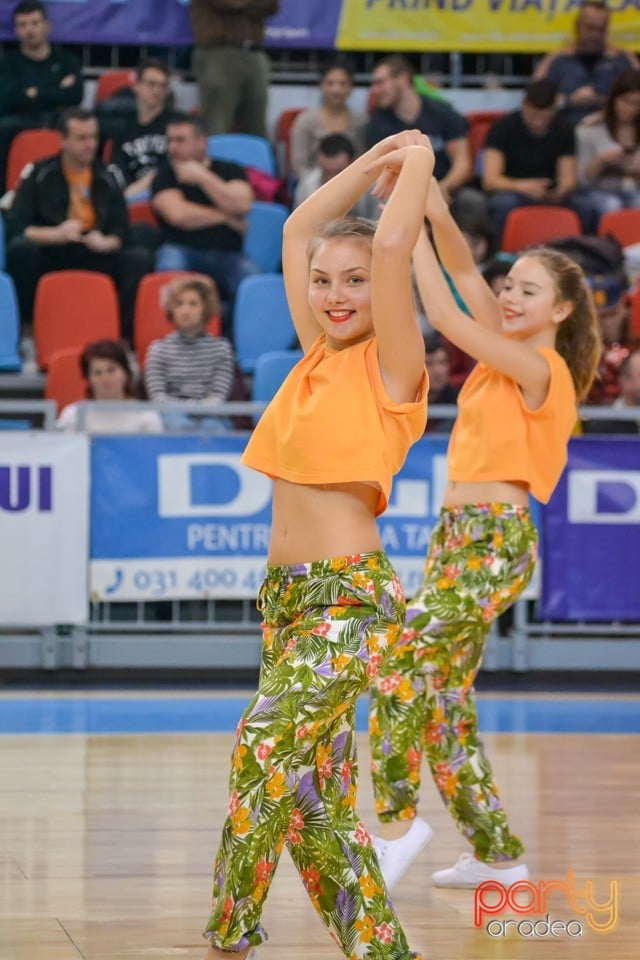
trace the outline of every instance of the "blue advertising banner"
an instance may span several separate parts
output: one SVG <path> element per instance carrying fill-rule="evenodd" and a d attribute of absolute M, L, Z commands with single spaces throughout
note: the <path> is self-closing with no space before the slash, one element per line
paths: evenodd
<path fill-rule="evenodd" d="M 52 38 L 59 43 L 141 44 L 164 46 L 190 46 L 193 42 L 188 13 L 188 0 L 47 0 L 46 5 L 52 24 Z M 278 47 L 299 47 L 334 48 L 342 5 L 341 0 L 282 0 L 280 13 L 266 21 L 266 45 Z M 15 4 L 3 3 L 0 7 L 0 40 L 13 39 L 12 11 Z"/>
<path fill-rule="evenodd" d="M 247 438 L 232 435 L 203 437 L 138 436 L 134 437 L 95 437 L 92 442 L 90 579 L 92 600 L 123 600 L 255 597 L 265 569 L 271 513 L 271 480 L 239 463 Z M 413 447 L 395 483 L 387 512 L 380 520 L 380 535 L 408 594 L 415 592 L 420 583 L 430 534 L 437 517 L 446 478 L 446 437 L 426 437 Z"/>
<path fill-rule="evenodd" d="M 544 562 L 542 570 L 542 592 L 539 612 L 541 619 L 600 621 L 619 620 L 640 621 L 640 590 L 638 586 L 638 561 L 640 522 L 640 441 L 634 438 L 594 436 L 573 439 L 570 443 L 568 464 L 558 487 L 542 515 L 542 536 L 544 544 Z"/>

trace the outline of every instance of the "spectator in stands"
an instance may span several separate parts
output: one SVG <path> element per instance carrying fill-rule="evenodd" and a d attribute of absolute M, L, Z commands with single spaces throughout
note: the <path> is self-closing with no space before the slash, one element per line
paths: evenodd
<path fill-rule="evenodd" d="M 578 172 L 578 184 L 587 191 L 598 219 L 604 212 L 626 208 L 640 208 L 640 70 L 631 70 L 620 74 L 614 82 L 606 99 L 604 109 L 585 118 L 576 128 Z"/>
<path fill-rule="evenodd" d="M 263 48 L 265 18 L 279 12 L 280 0 L 191 0 L 189 11 L 194 43 L 192 62 L 200 93 L 200 103 L 205 129 L 208 134 L 226 133 L 232 129 L 266 138 L 266 110 L 269 85 L 270 61 Z"/>
<path fill-rule="evenodd" d="M 613 46 L 608 41 L 610 13 L 604 0 L 587 0 L 579 6 L 575 22 L 575 41 L 562 51 L 548 54 L 538 65 L 534 73 L 534 80 L 548 78 L 557 85 L 559 93 L 558 103 L 563 115 L 574 126 L 589 113 L 602 107 L 606 96 L 617 76 L 627 70 L 640 68 L 640 61 L 631 53 Z"/>
<path fill-rule="evenodd" d="M 231 332 L 232 307 L 239 284 L 245 277 L 259 272 L 257 266 L 243 252 L 243 238 L 254 195 L 241 165 L 207 157 L 207 138 L 200 117 L 183 115 L 173 117 L 167 127 L 168 156 L 160 165 L 152 184 L 152 202 L 160 223 L 161 244 L 156 255 L 156 270 L 183 270 L 205 273 L 215 280 L 223 300 L 223 330 L 227 335 Z"/>
<path fill-rule="evenodd" d="M 136 399 L 133 375 L 124 344 L 114 340 L 104 339 L 87 344 L 80 357 L 80 367 L 87 384 L 86 398 L 98 402 L 118 403 Z M 125 406 L 120 409 L 99 410 L 95 408 L 86 410 L 84 421 L 81 420 L 80 410 L 76 402 L 63 408 L 56 425 L 62 430 L 75 431 L 82 427 L 91 433 L 142 433 L 161 432 L 163 422 L 156 411 L 137 408 L 129 409 Z"/>
<path fill-rule="evenodd" d="M 353 72 L 348 62 L 342 58 L 331 62 L 322 69 L 320 84 L 321 101 L 319 106 L 306 109 L 299 113 L 291 127 L 291 165 L 294 175 L 300 179 L 313 170 L 317 169 L 320 142 L 324 140 L 327 135 L 337 133 L 347 137 L 352 141 L 353 157 L 359 155 L 364 147 L 364 133 L 366 118 L 363 114 L 352 111 L 348 105 L 348 100 L 353 88 Z"/>
<path fill-rule="evenodd" d="M 169 285 L 165 307 L 168 319 L 176 326 L 176 331 L 151 344 L 145 364 L 145 385 L 149 399 L 156 402 L 172 401 L 199 401 L 206 411 L 228 400 L 234 384 L 235 362 L 232 343 L 224 337 L 212 337 L 206 330 L 208 321 L 219 311 L 220 305 L 215 285 L 208 277 L 175 280 Z M 167 429 L 193 429 L 196 424 L 205 424 L 208 429 L 228 429 L 230 425 L 227 418 L 168 412 L 163 415 Z"/>
<path fill-rule="evenodd" d="M 166 125 L 173 114 L 167 106 L 167 99 L 170 93 L 170 73 L 168 67 L 159 59 L 148 59 L 140 62 L 136 70 L 136 80 L 134 86 L 136 114 L 129 122 L 120 138 L 114 141 L 111 163 L 121 178 L 127 200 L 145 199 L 149 194 L 152 181 L 160 161 L 167 155 Z"/>
<path fill-rule="evenodd" d="M 153 254 L 146 248 L 127 245 L 129 223 L 124 195 L 114 176 L 97 160 L 98 126 L 94 115 L 80 108 L 69 108 L 61 118 L 62 145 L 60 153 L 36 163 L 20 183 L 7 218 L 7 269 L 15 281 L 22 322 L 30 325 L 37 282 L 42 275 L 54 270 L 81 269 L 107 274 L 114 279 L 119 295 L 124 337 L 131 338 L 135 297 L 139 279 L 153 269 Z"/>
<path fill-rule="evenodd" d="M 346 168 L 355 159 L 356 153 L 352 139 L 343 133 L 330 133 L 320 141 L 317 152 L 316 164 L 303 175 L 297 185 L 294 196 L 294 208 L 298 206 L 322 185 Z M 356 204 L 349 213 L 354 216 L 359 216 L 371 219 L 377 219 L 379 212 L 379 204 L 369 192 L 359 199 Z"/>
<path fill-rule="evenodd" d="M 4 191 L 7 159 L 10 145 L 16 134 L 27 129 L 56 127 L 60 110 L 80 103 L 84 94 L 80 62 L 68 52 L 53 48 L 49 41 L 51 25 L 44 4 L 31 0 L 24 0 L 15 6 L 13 13 L 13 24 L 19 43 L 18 49 L 6 53 L 0 63 L 0 185 Z"/>
<path fill-rule="evenodd" d="M 435 174 L 444 195 L 449 202 L 456 196 L 460 208 L 486 211 L 485 201 L 480 193 L 466 186 L 473 177 L 473 167 L 467 135 L 467 120 L 443 100 L 418 94 L 414 86 L 414 69 L 410 61 L 401 54 L 393 54 L 380 60 L 373 72 L 372 87 L 376 96 L 376 107 L 368 120 L 365 135 L 367 149 L 388 136 L 404 130 L 417 129 L 429 136 L 436 158 Z"/>
<path fill-rule="evenodd" d="M 578 212 L 586 230 L 590 228 L 593 220 L 593 209 L 587 197 L 576 192 L 575 134 L 572 127 L 563 117 L 559 116 L 555 105 L 557 88 L 550 80 L 542 79 L 530 83 L 525 92 L 520 109 L 510 112 L 496 121 L 489 130 L 485 143 L 482 182 L 483 189 L 489 196 L 489 211 L 498 237 L 502 236 L 504 222 L 509 212 L 521 206 L 540 204 L 554 204 L 570 206 Z"/>
<path fill-rule="evenodd" d="M 452 383 L 450 377 L 450 362 L 447 347 L 441 338 L 437 334 L 435 337 L 425 338 L 426 364 L 429 380 L 428 402 L 430 407 L 434 404 L 456 404 L 458 394 L 460 388 Z M 455 417 L 448 419 L 434 419 L 430 414 L 425 432 L 450 432 L 455 421 Z"/>
<path fill-rule="evenodd" d="M 612 411 L 633 407 L 640 409 L 640 350 L 637 349 L 624 358 L 620 366 L 618 375 L 619 395 L 610 406 Z M 606 419 L 587 419 L 583 424 L 583 432 L 587 434 L 606 434 L 611 433 L 640 434 L 640 419 Z"/>
<path fill-rule="evenodd" d="M 633 341 L 629 334 L 630 310 L 628 299 L 628 290 L 617 275 L 588 277 L 597 309 L 602 338 L 602 352 L 597 375 L 588 396 L 588 404 L 612 404 L 620 394 L 619 373 L 623 363 L 633 350 L 634 346 Z"/>

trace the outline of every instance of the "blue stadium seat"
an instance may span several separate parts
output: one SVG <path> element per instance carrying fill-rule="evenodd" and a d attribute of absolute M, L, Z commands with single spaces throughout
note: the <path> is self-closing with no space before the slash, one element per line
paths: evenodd
<path fill-rule="evenodd" d="M 217 134 L 209 136 L 207 140 L 207 152 L 210 157 L 223 160 L 232 161 L 246 167 L 250 166 L 261 170 L 273 176 L 277 174 L 274 152 L 270 141 L 265 138 L 249 134 L 235 133 Z"/>
<path fill-rule="evenodd" d="M 270 351 L 262 354 L 256 359 L 253 375 L 251 399 L 255 401 L 269 402 L 273 397 L 293 367 L 304 355 L 302 350 L 293 349 Z"/>
<path fill-rule="evenodd" d="M 297 339 L 286 298 L 284 282 L 282 274 L 262 274 L 245 278 L 240 284 L 235 301 L 233 320 L 233 336 L 238 364 L 243 374 L 252 374 L 259 356 L 267 351 L 291 349 L 296 345 Z"/>
<path fill-rule="evenodd" d="M 282 204 L 260 201 L 254 201 L 248 217 L 248 226 L 244 241 L 244 252 L 266 273 L 279 272 L 281 265 L 282 237 L 284 224 L 289 214 L 288 208 Z"/>
<path fill-rule="evenodd" d="M 5 237 L 4 218 L 0 213 L 0 271 L 4 271 L 5 267 L 6 260 L 5 251 Z"/>
<path fill-rule="evenodd" d="M 30 430 L 32 426 L 31 420 L 10 419 L 2 418 L 0 421 L 0 430 Z"/>
<path fill-rule="evenodd" d="M 20 331 L 20 323 L 17 299 L 13 279 L 7 274 L 0 271 L 0 372 L 17 372 L 21 370 L 22 365 L 18 350 Z"/>

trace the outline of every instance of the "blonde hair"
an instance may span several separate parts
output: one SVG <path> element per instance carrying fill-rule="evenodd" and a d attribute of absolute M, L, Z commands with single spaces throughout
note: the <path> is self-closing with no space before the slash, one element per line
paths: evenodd
<path fill-rule="evenodd" d="M 572 305 L 571 313 L 558 325 L 555 347 L 569 367 L 579 402 L 587 395 L 595 377 L 602 350 L 602 340 L 597 311 L 591 290 L 581 267 L 567 255 L 546 247 L 533 247 L 522 252 L 519 259 L 528 257 L 537 259 L 551 276 L 556 292 L 556 303 L 569 301 Z"/>
<path fill-rule="evenodd" d="M 220 311 L 220 301 L 216 285 L 209 277 L 198 275 L 185 278 L 178 278 L 169 283 L 162 292 L 162 305 L 169 319 L 173 322 L 173 313 L 181 296 L 188 291 L 193 291 L 197 293 L 203 303 L 203 323 L 205 323 Z"/>
<path fill-rule="evenodd" d="M 376 228 L 376 222 L 360 217 L 345 217 L 326 222 L 319 232 L 308 241 L 307 254 L 309 264 L 323 241 L 333 239 L 344 239 L 364 242 L 367 246 L 371 247 Z"/>

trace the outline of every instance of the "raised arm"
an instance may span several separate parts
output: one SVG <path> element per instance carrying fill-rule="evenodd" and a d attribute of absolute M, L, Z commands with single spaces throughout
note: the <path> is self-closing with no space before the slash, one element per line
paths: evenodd
<path fill-rule="evenodd" d="M 317 190 L 293 211 L 285 223 L 283 241 L 283 272 L 289 306 L 299 340 L 303 350 L 307 351 L 320 333 L 320 329 L 313 317 L 308 302 L 308 271 L 307 248 L 310 238 L 315 237 L 326 222 L 344 216 L 353 205 L 374 183 L 380 171 L 375 166 L 375 162 L 390 152 L 411 142 L 418 142 L 422 135 L 417 131 L 408 131 L 380 142 Z"/>
<path fill-rule="evenodd" d="M 414 251 L 414 264 L 418 290 L 423 303 L 428 306 L 429 322 L 448 339 L 469 355 L 515 380 L 521 387 L 526 402 L 533 410 L 543 403 L 548 391 L 551 370 L 545 358 L 530 345 L 519 341 L 509 339 L 498 332 L 481 326 L 459 309 L 454 300 L 426 231 L 423 228 Z"/>
<path fill-rule="evenodd" d="M 452 279 L 459 293 L 475 319 L 484 327 L 498 331 L 501 329 L 500 308 L 492 291 L 480 273 L 473 259 L 470 248 L 453 217 L 440 189 L 438 182 L 433 178 L 429 187 L 426 205 L 426 213 L 432 228 L 434 241 L 440 261 Z M 424 305 L 430 315 L 430 299 L 425 299 Z"/>
<path fill-rule="evenodd" d="M 402 161 L 394 187 L 381 215 L 373 240 L 371 277 L 372 289 L 372 315 L 378 343 L 378 353 L 382 376 L 389 396 L 396 402 L 414 402 L 424 373 L 424 342 L 415 314 L 411 269 L 412 253 L 423 223 L 423 211 L 435 161 L 428 139 L 424 138 L 424 145 L 410 145 L 382 159 L 379 163 Z"/>

